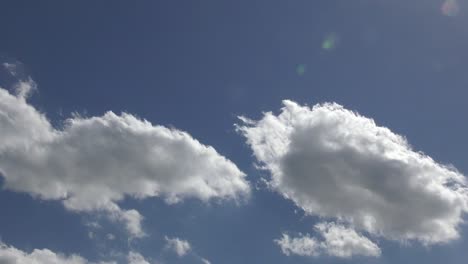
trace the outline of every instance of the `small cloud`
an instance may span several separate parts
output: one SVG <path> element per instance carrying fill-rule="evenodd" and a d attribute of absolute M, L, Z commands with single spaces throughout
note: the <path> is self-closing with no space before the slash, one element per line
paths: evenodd
<path fill-rule="evenodd" d="M 94 221 L 88 221 L 90 222 L 85 222 L 85 224 L 84 225 L 90 228 L 97 229 L 102 228 L 102 227 L 98 222 Z"/>
<path fill-rule="evenodd" d="M 14 87 L 18 96 L 18 97 L 22 98 L 27 99 L 30 94 L 35 90 L 37 89 L 37 85 L 31 78 L 27 78 L 29 79 L 19 81 Z"/>
<path fill-rule="evenodd" d="M 176 253 L 179 257 L 185 256 L 191 249 L 191 246 L 189 242 L 188 241 L 177 238 L 170 238 L 166 236 L 165 238 L 166 242 L 166 249 L 171 250 Z"/>
<path fill-rule="evenodd" d="M 18 65 L 17 63 L 10 63 L 6 62 L 1 65 L 9 72 L 7 73 L 11 74 L 12 76 L 16 76 L 17 75 L 17 71 Z"/>
<path fill-rule="evenodd" d="M 9 74 L 13 77 L 15 81 L 13 85 L 13 88 L 19 98 L 27 99 L 30 94 L 37 89 L 37 85 L 32 78 L 24 73 L 23 65 L 19 62 L 11 63 L 13 62 L 6 62 L 1 64 Z"/>
<path fill-rule="evenodd" d="M 130 251 L 127 257 L 128 264 L 150 264 L 140 253 L 132 251 Z"/>
<path fill-rule="evenodd" d="M 307 256 L 318 256 L 320 253 L 320 243 L 316 239 L 311 237 L 308 235 L 292 238 L 288 234 L 283 234 L 281 238 L 273 241 L 279 245 L 283 253 L 288 256 L 292 255 Z"/>
<path fill-rule="evenodd" d="M 61 253 L 57 253 L 52 251 L 48 249 L 35 249 L 30 252 L 26 252 L 16 248 L 12 246 L 7 245 L 0 241 L 0 263 L 5 264 L 29 263 L 40 264 L 104 264 L 116 264 L 116 262 L 91 262 L 87 260 L 79 255 L 75 254 L 67 255 Z M 129 264 L 150 264 L 147 262 L 133 262 Z"/>
<path fill-rule="evenodd" d="M 201 258 L 201 260 L 203 263 L 204 264 L 211 264 L 211 262 L 204 258 Z"/>
<path fill-rule="evenodd" d="M 324 254 L 331 256 L 342 258 L 349 258 L 356 255 L 372 257 L 377 257 L 381 255 L 381 250 L 375 243 L 358 233 L 354 230 L 334 223 L 319 223 L 314 227 L 321 237 L 321 241 L 308 235 L 300 235 L 299 237 L 291 238 L 288 234 L 283 234 L 283 237 L 274 241 L 281 247 L 282 252 L 286 255 L 313 256 L 315 257 Z"/>

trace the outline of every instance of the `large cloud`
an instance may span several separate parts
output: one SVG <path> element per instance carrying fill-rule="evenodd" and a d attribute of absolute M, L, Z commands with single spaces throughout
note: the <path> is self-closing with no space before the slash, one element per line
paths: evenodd
<path fill-rule="evenodd" d="M 270 185 L 285 197 L 291 200 L 308 214 L 345 221 L 353 227 L 375 235 L 395 240 L 415 240 L 428 244 L 448 242 L 459 237 L 458 227 L 463 221 L 463 215 L 467 212 L 468 194 L 464 176 L 452 167 L 442 165 L 420 152 L 414 151 L 404 138 L 383 127 L 376 125 L 374 121 L 333 103 L 317 105 L 312 108 L 301 106 L 291 101 L 284 101 L 284 106 L 278 116 L 268 111 L 260 121 L 253 121 L 243 117 L 244 124 L 238 127 L 246 138 L 260 164 L 271 173 Z"/>
<path fill-rule="evenodd" d="M 381 249 L 374 243 L 367 238 L 359 234 L 354 229 L 349 229 L 343 226 L 332 223 L 320 223 L 315 226 L 315 228 L 322 238 L 320 241 L 309 235 L 303 235 L 291 238 L 288 234 L 283 234 L 281 238 L 274 241 L 281 247 L 282 252 L 288 256 L 292 254 L 303 256 L 318 256 L 323 254 L 343 258 L 348 258 L 356 255 L 376 257 L 381 255 Z"/>
<path fill-rule="evenodd" d="M 47 249 L 35 249 L 30 253 L 25 252 L 14 247 L 10 246 L 0 242 L 0 264 L 94 264 L 78 255 L 74 255 L 66 256 L 62 254 L 59 254 Z M 114 262 L 100 262 L 95 264 L 117 264 Z"/>
<path fill-rule="evenodd" d="M 248 194 L 250 190 L 244 174 L 230 161 L 216 152 L 214 148 L 202 144 L 185 132 L 156 125 L 126 113 L 119 115 L 109 112 L 102 116 L 89 118 L 75 117 L 68 119 L 61 130 L 53 128 L 47 118 L 26 102 L 28 83 L 22 83 L 17 96 L 11 94 L 5 89 L 0 89 L 0 172 L 4 177 L 4 187 L 16 191 L 29 193 L 41 199 L 62 201 L 66 208 L 76 211 L 88 211 L 103 210 L 109 212 L 112 219 L 125 222 L 128 230 L 136 237 L 144 235 L 140 225 L 142 217 L 136 210 L 122 210 L 116 203 L 127 196 L 136 198 L 161 197 L 171 204 L 186 198 L 196 198 L 205 201 L 212 199 L 239 199 Z"/>

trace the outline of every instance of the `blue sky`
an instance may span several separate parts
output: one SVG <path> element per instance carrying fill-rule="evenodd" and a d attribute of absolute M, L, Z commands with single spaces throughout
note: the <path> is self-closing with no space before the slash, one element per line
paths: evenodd
<path fill-rule="evenodd" d="M 465 151 L 468 126 L 466 121 L 468 29 L 466 2 L 451 0 L 404 0 L 204 1 L 21 1 L 3 1 L 0 5 L 0 57 L 3 67 L 0 74 L 0 115 L 17 117 L 14 122 L 0 121 L 0 169 L 3 187 L 0 193 L 0 250 L 0 263 L 21 263 L 17 250 L 22 251 L 26 263 L 35 257 L 33 249 L 46 250 L 65 256 L 58 264 L 75 262 L 68 256 L 75 254 L 90 262 L 113 261 L 120 263 L 259 263 L 465 263 L 468 232 L 463 222 L 468 204 L 463 180 L 468 168 Z M 433 190 L 400 187 L 393 197 L 404 197 L 400 214 L 366 203 L 349 211 L 336 205 L 348 200 L 355 201 L 352 194 L 336 202 L 319 195 L 321 178 L 332 177 L 339 182 L 328 192 L 333 193 L 349 186 L 366 187 L 369 191 L 393 205 L 399 205 L 382 192 L 395 190 L 378 176 L 391 174 L 397 185 L 442 176 L 449 183 L 436 185 L 461 200 L 454 201 Z M 316 226 L 324 221 L 346 229 L 358 238 L 379 248 L 378 256 L 353 245 L 351 256 L 337 256 Z M 348 145 L 354 138 L 358 142 L 372 138 L 373 133 L 378 134 L 375 144 L 389 150 L 401 150 L 413 158 L 396 169 L 389 165 L 387 155 L 373 160 L 364 145 Z M 349 148 L 353 155 L 340 154 L 346 165 L 338 174 L 336 159 L 320 149 L 322 129 L 332 136 L 332 144 Z M 313 237 L 319 246 L 303 254 L 292 246 L 282 248 L 278 241 L 283 233 L 296 238 Z M 142 217 L 140 231 L 129 228 L 128 214 L 133 209 Z M 375 230 L 364 225 L 354 213 L 362 210 L 375 219 Z M 333 108 L 305 108 L 327 102 L 335 102 L 359 114 Z M 283 114 L 292 116 L 272 125 L 261 126 L 270 110 L 273 120 Z M 23 150 L 24 145 L 51 150 L 47 157 Z M 291 143 L 286 152 L 268 152 L 281 145 L 277 133 Z M 399 141 L 391 146 L 384 142 L 395 134 L 405 137 L 411 148 Z M 378 187 L 372 188 L 359 175 L 374 177 Z M 61 144 L 75 148 L 79 154 L 61 153 Z M 150 182 L 159 185 L 158 193 L 144 189 Z M 136 182 L 141 173 L 141 184 L 119 184 L 121 179 Z M 290 128 L 298 133 L 282 135 L 281 127 Z M 238 115 L 261 122 L 242 123 Z M 460 190 L 451 189 L 451 181 L 460 181 Z M 130 252 L 138 254 L 147 261 L 131 259 Z M 331 118 L 342 118 L 336 127 L 328 122 Z M 314 171 L 328 161 L 331 169 Z M 382 127 L 389 128 L 394 134 L 383 136 Z M 281 102 L 286 99 L 296 103 L 289 108 Z M 32 87 L 24 98 L 16 93 Z M 309 123 L 301 123 L 299 107 Z M 20 106 L 29 107 L 34 113 L 25 114 Z M 151 151 L 160 148 L 166 160 Z M 180 251 L 184 241 L 190 244 L 190 249 Z M 421 229 L 408 219 L 421 220 Z M 453 227 L 458 237 L 444 232 Z M 78 125 L 63 124 L 70 117 Z M 325 201 L 314 208 L 311 201 Z M 151 122 L 145 129 L 141 118 Z M 106 201 L 98 204 L 92 195 Z M 351 140 L 341 140 L 349 132 Z M 444 228 L 430 225 L 438 221 Z M 42 112 L 48 120 L 39 121 Z M 303 127 L 306 139 L 299 137 Z M 204 151 L 210 145 L 216 152 Z M 111 110 L 116 116 L 105 116 Z M 297 164 L 306 164 L 302 171 Z"/>

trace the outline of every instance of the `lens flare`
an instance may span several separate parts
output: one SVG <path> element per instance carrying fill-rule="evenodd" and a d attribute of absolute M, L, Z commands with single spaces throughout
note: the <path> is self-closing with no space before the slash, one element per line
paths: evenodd
<path fill-rule="evenodd" d="M 296 67 L 296 71 L 297 75 L 301 76 L 305 74 L 307 67 L 307 65 L 305 64 L 298 64 Z"/>
<path fill-rule="evenodd" d="M 332 50 L 336 48 L 337 43 L 339 40 L 339 38 L 337 34 L 335 33 L 331 33 L 327 34 L 322 43 L 322 49 L 327 50 Z"/>
<path fill-rule="evenodd" d="M 442 5 L 441 10 L 444 15 L 452 17 L 457 16 L 460 10 L 460 7 L 457 1 L 458 0 L 446 0 Z"/>

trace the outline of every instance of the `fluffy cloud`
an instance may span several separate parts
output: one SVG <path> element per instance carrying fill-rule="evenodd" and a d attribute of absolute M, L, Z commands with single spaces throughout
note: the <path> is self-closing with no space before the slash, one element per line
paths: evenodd
<path fill-rule="evenodd" d="M 77 255 L 73 255 L 67 256 L 61 254 L 55 253 L 47 249 L 35 249 L 30 253 L 25 252 L 0 242 L 0 264 L 94 264 Z M 97 264 L 115 264 L 115 262 L 100 262 Z"/>
<path fill-rule="evenodd" d="M 439 164 L 425 154 L 413 150 L 404 137 L 398 135 L 386 128 L 376 125 L 374 121 L 333 103 L 317 105 L 311 108 L 299 105 L 291 101 L 284 101 L 284 106 L 278 116 L 268 111 L 259 122 L 241 118 L 245 123 L 237 127 L 246 138 L 261 166 L 270 171 L 271 177 L 269 184 L 286 198 L 291 200 L 308 214 L 329 218 L 334 218 L 347 223 L 354 228 L 365 231 L 373 235 L 395 240 L 416 240 L 425 244 L 444 243 L 459 237 L 458 227 L 468 209 L 468 192 L 464 176 L 452 167 Z"/>
<path fill-rule="evenodd" d="M 4 187 L 14 191 L 25 192 L 41 199 L 62 201 L 66 208 L 75 211 L 106 211 L 112 219 L 124 222 L 132 236 L 140 237 L 144 235 L 140 223 L 143 217 L 136 210 L 122 210 L 117 203 L 126 197 L 142 198 L 153 197 L 161 197 L 169 203 L 175 203 L 186 198 L 196 198 L 205 201 L 212 199 L 239 199 L 249 194 L 250 188 L 244 174 L 230 161 L 216 152 L 214 148 L 202 144 L 185 132 L 156 125 L 126 113 L 119 115 L 110 112 L 98 117 L 85 118 L 76 116 L 67 120 L 62 129 L 55 129 L 43 114 L 27 103 L 26 96 L 34 83 L 22 83 L 18 89 L 18 95 L 12 95 L 6 90 L 0 88 L 0 173 L 4 178 Z"/>
<path fill-rule="evenodd" d="M 166 242 L 166 249 L 174 251 L 179 257 L 186 255 L 191 249 L 191 245 L 190 244 L 188 241 L 177 238 L 170 238 L 166 236 L 165 238 Z"/>
<path fill-rule="evenodd" d="M 348 258 L 356 255 L 376 257 L 381 255 L 381 251 L 379 247 L 367 238 L 357 233 L 355 230 L 346 228 L 341 225 L 337 225 L 333 223 L 319 223 L 314 227 L 323 239 L 320 241 L 308 235 L 304 235 L 294 238 L 290 238 L 288 234 L 283 234 L 282 238 L 274 241 L 281 247 L 282 252 L 288 256 L 292 254 L 303 256 L 318 256 L 322 254 L 343 258 Z"/>

